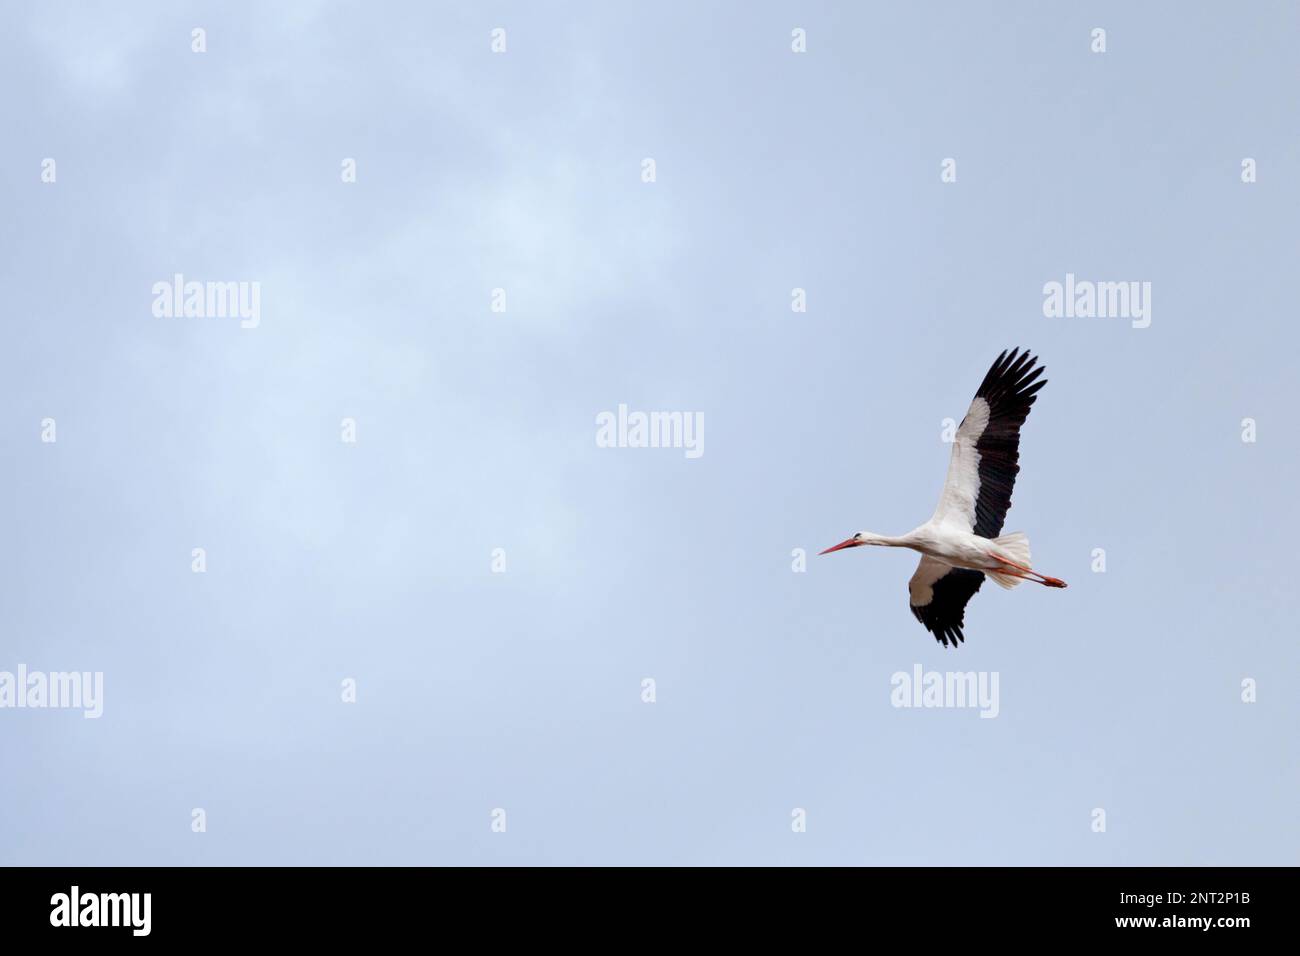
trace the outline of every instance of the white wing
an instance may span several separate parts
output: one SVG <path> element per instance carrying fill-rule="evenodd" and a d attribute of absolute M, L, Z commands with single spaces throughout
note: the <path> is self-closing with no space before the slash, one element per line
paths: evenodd
<path fill-rule="evenodd" d="M 1036 381 L 1045 369 L 1027 352 L 1021 354 L 1017 348 L 1009 354 L 1004 351 L 992 365 L 981 384 L 955 437 L 945 484 L 932 520 L 988 538 L 998 537 L 1002 529 L 1019 469 L 1018 456 L 1020 429 L 1046 380 Z"/>

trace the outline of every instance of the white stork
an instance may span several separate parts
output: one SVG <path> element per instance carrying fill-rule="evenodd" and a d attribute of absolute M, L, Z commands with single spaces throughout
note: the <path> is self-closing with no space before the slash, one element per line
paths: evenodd
<path fill-rule="evenodd" d="M 1000 537 L 1018 470 L 1020 429 L 1046 380 L 1036 381 L 1045 369 L 1027 352 L 1002 352 L 984 378 L 956 434 L 945 484 L 935 513 L 926 523 L 898 538 L 863 531 L 821 553 L 866 545 L 909 548 L 921 553 L 920 562 L 909 583 L 910 607 L 917 620 L 945 646 L 955 646 L 965 638 L 962 631 L 965 605 L 980 588 L 986 575 L 1005 588 L 1013 588 L 1025 579 L 1056 588 L 1067 587 L 1064 581 L 1032 571 L 1028 538 L 1019 531 Z"/>

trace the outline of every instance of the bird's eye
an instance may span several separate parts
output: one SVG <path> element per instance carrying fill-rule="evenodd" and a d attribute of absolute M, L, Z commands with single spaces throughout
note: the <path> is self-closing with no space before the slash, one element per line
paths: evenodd
<path fill-rule="evenodd" d="M 861 539 L 861 535 L 862 534 L 858 533 L 854 535 L 854 540 L 859 540 Z"/>

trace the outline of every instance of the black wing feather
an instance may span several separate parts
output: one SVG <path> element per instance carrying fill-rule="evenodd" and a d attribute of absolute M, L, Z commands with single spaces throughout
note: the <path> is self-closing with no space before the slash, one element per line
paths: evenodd
<path fill-rule="evenodd" d="M 945 646 L 954 646 L 964 641 L 963 627 L 965 606 L 983 584 L 985 576 L 981 571 L 953 567 L 937 579 L 931 587 L 933 594 L 929 602 L 923 606 L 909 605 L 916 619 Z"/>
<path fill-rule="evenodd" d="M 979 457 L 979 487 L 975 505 L 974 534 L 995 539 L 1002 531 L 1018 471 L 1020 429 L 1046 380 L 1036 381 L 1045 370 L 1029 352 L 1015 349 L 1009 355 L 1005 350 L 992 365 L 976 393 L 976 398 L 983 398 L 989 406 L 989 420 L 975 444 Z"/>

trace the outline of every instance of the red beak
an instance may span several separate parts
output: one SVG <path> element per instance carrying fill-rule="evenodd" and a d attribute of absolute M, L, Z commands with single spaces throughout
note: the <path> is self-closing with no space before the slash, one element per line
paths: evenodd
<path fill-rule="evenodd" d="M 854 538 L 850 538 L 819 553 L 822 555 L 843 549 L 860 545 L 862 543 Z"/>

